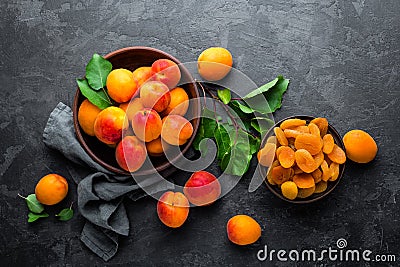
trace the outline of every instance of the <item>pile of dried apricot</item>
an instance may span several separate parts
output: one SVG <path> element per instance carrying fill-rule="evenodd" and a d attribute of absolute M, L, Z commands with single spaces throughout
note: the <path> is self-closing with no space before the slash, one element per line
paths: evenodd
<path fill-rule="evenodd" d="M 320 193 L 326 190 L 329 181 L 335 181 L 339 175 L 339 165 L 345 163 L 346 159 L 346 153 L 336 144 L 332 135 L 328 133 L 328 122 L 326 118 L 316 118 L 312 120 L 307 124 L 306 120 L 296 118 L 292 118 L 282 122 L 279 127 L 274 128 L 275 135 L 268 138 L 264 147 L 259 151 L 257 156 L 260 164 L 269 168 L 267 174 L 267 179 L 270 184 L 280 186 L 283 196 L 291 200 L 298 198 L 306 198 L 315 193 Z"/>

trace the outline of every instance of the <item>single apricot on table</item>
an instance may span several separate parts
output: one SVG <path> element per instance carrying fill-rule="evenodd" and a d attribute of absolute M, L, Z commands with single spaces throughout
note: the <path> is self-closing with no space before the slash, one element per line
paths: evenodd
<path fill-rule="evenodd" d="M 245 215 L 236 215 L 229 220 L 227 224 L 227 231 L 228 239 L 232 242 L 238 245 L 246 245 L 251 244 L 255 242 L 260 238 L 261 234 L 261 228 L 259 224 L 252 217 Z"/>
<path fill-rule="evenodd" d="M 66 196 L 68 192 L 68 185 L 67 180 L 63 177 L 57 174 L 48 174 L 40 179 L 35 188 L 35 194 L 38 201 L 43 204 L 48 205 L 53 205 L 58 203 L 62 201 Z"/>
<path fill-rule="evenodd" d="M 232 56 L 230 52 L 226 49 L 221 47 L 210 47 L 202 52 L 199 56 L 197 61 L 198 71 L 202 78 L 209 81 L 215 81 L 223 79 L 231 70 L 233 62 Z"/>
<path fill-rule="evenodd" d="M 221 186 L 217 178 L 212 174 L 206 171 L 197 171 L 191 175 L 191 176 L 185 184 L 183 191 L 185 195 L 191 203 L 197 206 L 202 206 L 209 205 L 215 202 L 219 197 L 221 193 Z"/>
<path fill-rule="evenodd" d="M 366 132 L 362 130 L 351 130 L 344 135 L 343 140 L 346 151 L 346 154 L 349 159 L 357 163 L 367 163 L 373 160 L 377 154 L 378 148 L 376 143 L 374 139 Z"/>
<path fill-rule="evenodd" d="M 87 99 L 85 99 L 80 106 L 78 112 L 78 120 L 79 124 L 84 132 L 89 135 L 91 136 L 95 136 L 94 129 L 94 124 L 98 114 L 102 111 L 102 110 L 93 104 Z"/>
<path fill-rule="evenodd" d="M 132 72 L 126 69 L 121 68 L 117 69 L 111 71 L 107 77 L 106 86 L 108 95 L 114 100 L 119 103 L 128 102 L 136 93 L 138 88 L 137 86 L 137 82 L 134 80 Z"/>
<path fill-rule="evenodd" d="M 183 193 L 177 192 L 168 191 L 163 194 L 160 198 L 157 204 L 157 212 L 158 216 L 162 223 L 169 227 L 173 228 L 177 228 L 183 225 L 187 218 L 189 213 L 189 203 L 187 199 Z"/>

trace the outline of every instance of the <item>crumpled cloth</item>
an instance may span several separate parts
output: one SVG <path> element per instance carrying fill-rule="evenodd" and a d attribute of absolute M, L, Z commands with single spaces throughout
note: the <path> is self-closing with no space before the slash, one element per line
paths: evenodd
<path fill-rule="evenodd" d="M 78 209 L 82 216 L 87 220 L 81 234 L 81 241 L 92 251 L 106 261 L 112 258 L 116 253 L 118 249 L 118 244 L 119 236 L 128 236 L 130 227 L 126 209 L 125 211 L 124 200 L 128 198 L 134 201 L 139 199 L 147 195 L 143 190 L 135 181 L 132 176 L 118 176 L 107 170 L 92 160 L 92 159 L 83 149 L 77 139 L 74 131 L 72 110 L 66 105 L 60 102 L 51 113 L 43 133 L 43 140 L 46 146 L 59 151 L 68 159 L 80 165 L 90 168 L 91 173 L 86 176 L 81 175 L 78 170 L 71 173 L 73 179 L 78 185 Z M 156 175 L 145 177 L 146 183 L 146 192 L 150 194 L 172 189 L 172 186 L 163 179 Z M 165 177 L 175 170 L 171 168 L 161 175 Z"/>

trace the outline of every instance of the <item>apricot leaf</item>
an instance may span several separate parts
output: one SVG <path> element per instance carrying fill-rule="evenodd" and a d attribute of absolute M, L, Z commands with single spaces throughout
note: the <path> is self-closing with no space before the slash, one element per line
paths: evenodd
<path fill-rule="evenodd" d="M 74 213 L 71 207 L 70 208 L 66 208 L 60 211 L 60 213 L 55 216 L 59 217 L 59 220 L 63 221 L 67 221 L 71 219 L 73 217 Z"/>
<path fill-rule="evenodd" d="M 197 134 L 193 142 L 193 146 L 195 150 L 200 150 L 199 143 L 200 145 L 201 140 L 205 139 L 206 138 L 213 138 L 214 136 L 214 132 L 216 127 L 216 123 L 215 119 L 210 118 L 215 115 L 214 114 L 211 110 L 205 109 L 202 111 L 203 116 L 201 119 Z"/>
<path fill-rule="evenodd" d="M 28 222 L 30 223 L 35 221 L 39 219 L 40 218 L 49 217 L 49 214 L 45 213 L 35 214 L 37 213 L 29 212 L 28 215 Z"/>
<path fill-rule="evenodd" d="M 107 95 L 104 91 L 105 90 L 96 91 L 91 88 L 88 83 L 87 79 L 77 79 L 77 83 L 79 88 L 81 92 L 91 103 L 95 105 L 101 109 L 104 109 L 112 105 L 112 103 Z"/>
<path fill-rule="evenodd" d="M 88 85 L 95 90 L 99 90 L 105 87 L 108 74 L 111 72 L 112 68 L 112 63 L 100 56 L 99 54 L 95 53 L 89 62 L 86 67 L 86 78 L 88 81 Z"/>
<path fill-rule="evenodd" d="M 229 89 L 219 89 L 217 92 L 219 98 L 224 104 L 228 104 L 231 100 L 231 93 Z"/>
<path fill-rule="evenodd" d="M 217 155 L 218 160 L 220 160 L 229 152 L 231 145 L 231 141 L 227 128 L 233 128 L 227 124 L 222 124 L 218 123 L 214 133 L 214 137 L 216 141 L 218 150 Z"/>
<path fill-rule="evenodd" d="M 35 194 L 31 194 L 26 197 L 24 197 L 19 194 L 17 195 L 25 199 L 29 210 L 34 213 L 38 213 L 38 214 L 44 211 L 44 207 L 43 206 L 37 199 Z"/>

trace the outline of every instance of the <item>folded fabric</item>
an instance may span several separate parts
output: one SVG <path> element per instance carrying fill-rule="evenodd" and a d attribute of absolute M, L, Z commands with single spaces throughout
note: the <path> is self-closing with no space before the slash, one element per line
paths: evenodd
<path fill-rule="evenodd" d="M 84 177 L 77 170 L 70 171 L 72 177 L 78 185 L 78 205 L 79 211 L 87 221 L 83 229 L 81 236 L 81 241 L 91 250 L 106 261 L 113 257 L 118 249 L 118 240 L 120 235 L 125 236 L 129 235 L 129 220 L 123 202 L 127 197 L 132 200 L 137 200 L 147 195 L 167 190 L 172 189 L 172 185 L 168 183 L 158 175 L 150 175 L 146 178 L 146 193 L 142 189 L 143 185 L 139 187 L 132 176 L 117 176 L 92 160 L 92 159 L 84 150 L 79 143 L 76 137 L 73 125 L 73 117 L 71 109 L 66 105 L 60 102 L 51 113 L 43 133 L 43 140 L 46 145 L 51 148 L 59 151 L 68 159 L 80 165 L 90 168 L 92 173 Z M 167 172 L 162 175 L 165 177 L 175 170 L 171 167 Z"/>

